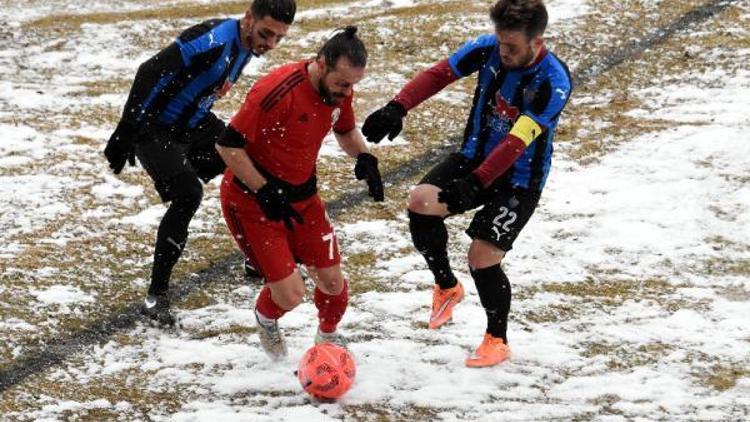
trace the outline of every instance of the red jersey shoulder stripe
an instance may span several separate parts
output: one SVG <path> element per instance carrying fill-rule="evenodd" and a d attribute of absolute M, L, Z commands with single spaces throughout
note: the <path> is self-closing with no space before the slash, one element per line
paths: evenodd
<path fill-rule="evenodd" d="M 295 86 L 304 81 L 305 77 L 304 73 L 299 69 L 288 76 L 281 82 L 262 100 L 260 104 L 263 111 L 266 112 L 270 111 L 281 99 L 285 95 L 295 87 Z"/>

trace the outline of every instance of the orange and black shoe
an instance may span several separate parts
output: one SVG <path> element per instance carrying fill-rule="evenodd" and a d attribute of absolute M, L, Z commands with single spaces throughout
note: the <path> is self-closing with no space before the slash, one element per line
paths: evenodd
<path fill-rule="evenodd" d="M 486 332 L 483 341 L 480 345 L 470 357 L 466 359 L 465 363 L 467 367 L 472 367 L 476 368 L 483 367 L 487 367 L 497 365 L 509 359 L 510 355 L 510 349 L 508 345 L 507 346 L 502 338 L 495 337 Z"/>
<path fill-rule="evenodd" d="M 430 329 L 437 329 L 451 319 L 454 306 L 463 300 L 464 296 L 464 289 L 461 283 L 459 282 L 453 288 L 445 289 L 440 289 L 439 285 L 435 284 L 433 293 L 432 312 L 430 317 L 429 326 Z"/>

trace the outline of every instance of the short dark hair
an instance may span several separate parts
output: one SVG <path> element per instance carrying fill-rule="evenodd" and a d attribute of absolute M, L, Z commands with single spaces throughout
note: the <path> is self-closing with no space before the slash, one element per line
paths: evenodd
<path fill-rule="evenodd" d="M 357 30 L 357 26 L 348 26 L 346 27 L 337 29 L 335 34 L 329 39 L 325 43 L 319 51 L 317 57 L 319 58 L 323 57 L 327 66 L 334 68 L 340 57 L 345 56 L 353 67 L 365 67 L 367 62 L 367 52 L 363 42 L 356 34 Z"/>
<path fill-rule="evenodd" d="M 254 0 L 252 3 L 250 8 L 253 14 L 256 19 L 262 19 L 267 16 L 271 16 L 275 20 L 290 25 L 293 23 L 296 12 L 296 4 L 295 0 Z"/>
<path fill-rule="evenodd" d="M 503 30 L 520 31 L 524 32 L 529 39 L 543 34 L 546 28 L 548 21 L 548 14 L 545 6 L 542 0 L 499 0 L 490 10 L 490 16 L 497 30 Z"/>

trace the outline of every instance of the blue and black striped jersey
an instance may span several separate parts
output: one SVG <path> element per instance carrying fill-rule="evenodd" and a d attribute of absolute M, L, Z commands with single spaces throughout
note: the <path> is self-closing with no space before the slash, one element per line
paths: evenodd
<path fill-rule="evenodd" d="M 137 74 L 122 118 L 132 124 L 140 125 L 156 123 L 162 126 L 184 128 L 194 128 L 207 116 L 215 101 L 226 93 L 236 81 L 251 57 L 251 52 L 242 47 L 240 37 L 240 22 L 235 19 L 216 19 L 203 22 L 186 30 L 169 46 L 141 65 Z"/>
<path fill-rule="evenodd" d="M 537 191 L 542 191 L 550 170 L 554 136 L 560 115 L 571 93 L 572 81 L 567 66 L 551 52 L 546 51 L 529 67 L 514 69 L 505 69 L 500 60 L 498 40 L 494 34 L 486 34 L 466 43 L 449 57 L 449 64 L 457 77 L 464 77 L 478 71 L 478 81 L 466 127 L 461 153 L 470 160 L 480 160 L 487 156 L 507 135 L 520 115 L 526 115 L 542 127 L 544 132 L 534 140 L 501 179 L 512 186 Z"/>

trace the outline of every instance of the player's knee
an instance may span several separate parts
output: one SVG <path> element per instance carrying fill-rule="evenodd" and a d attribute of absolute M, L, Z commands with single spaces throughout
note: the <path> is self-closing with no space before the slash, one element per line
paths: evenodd
<path fill-rule="evenodd" d="M 429 215 L 433 212 L 434 204 L 437 204 L 436 195 L 436 188 L 423 185 L 418 185 L 411 192 L 409 196 L 409 210 L 416 213 Z"/>
<path fill-rule="evenodd" d="M 300 283 L 295 283 L 294 286 L 288 286 L 288 288 L 280 289 L 276 291 L 272 291 L 272 297 L 274 302 L 283 309 L 287 310 L 291 310 L 297 307 L 304 300 L 305 292 L 304 284 L 300 281 Z"/>
<path fill-rule="evenodd" d="M 191 173 L 184 173 L 177 176 L 172 180 L 172 199 L 173 203 L 194 211 L 198 208 L 202 200 L 203 194 L 203 187 L 195 175 Z"/>
<path fill-rule="evenodd" d="M 496 246 L 486 241 L 479 239 L 475 239 L 471 245 L 468 254 L 468 262 L 471 269 L 481 269 L 496 265 L 501 263 L 504 256 L 505 252 L 500 249 Z"/>
<path fill-rule="evenodd" d="M 321 278 L 318 284 L 318 288 L 324 292 L 325 294 L 334 296 L 338 295 L 343 291 L 344 285 L 344 278 L 342 273 L 338 272 L 337 274 L 333 274 L 329 276 L 325 276 Z"/>

